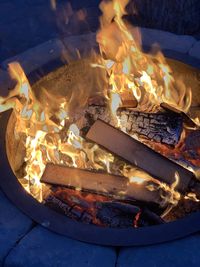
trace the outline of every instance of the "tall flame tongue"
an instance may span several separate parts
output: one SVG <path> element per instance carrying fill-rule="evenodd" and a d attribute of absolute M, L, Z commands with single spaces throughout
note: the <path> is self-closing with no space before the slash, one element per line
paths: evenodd
<path fill-rule="evenodd" d="M 124 95 L 130 98 L 130 92 L 138 103 L 138 109 L 148 111 L 154 111 L 158 110 L 161 102 L 166 102 L 186 112 L 188 111 L 191 103 L 191 90 L 186 87 L 182 81 L 175 81 L 172 75 L 172 71 L 166 62 L 164 56 L 159 52 L 156 57 L 142 53 L 140 46 L 140 35 L 138 29 L 132 27 L 123 21 L 123 17 L 126 13 L 125 8 L 129 1 L 127 0 L 114 0 L 112 1 L 104 1 L 100 4 L 100 8 L 103 14 L 100 20 L 101 28 L 97 35 L 97 41 L 99 44 L 101 55 L 100 63 L 107 71 L 109 77 L 111 108 L 114 114 L 121 103 L 116 95 L 119 94 L 121 99 Z"/>

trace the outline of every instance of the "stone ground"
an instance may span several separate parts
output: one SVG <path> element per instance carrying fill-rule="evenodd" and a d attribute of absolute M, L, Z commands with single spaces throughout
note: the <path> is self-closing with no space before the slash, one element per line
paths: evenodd
<path fill-rule="evenodd" d="M 2 192 L 0 192 L 0 266 L 9 267 L 34 267 L 38 266 L 43 267 L 81 267 L 161 267 L 180 267 L 184 266 L 196 267 L 200 266 L 200 256 L 199 252 L 200 238 L 199 234 L 194 235 L 184 239 L 164 244 L 144 247 L 119 248 L 98 246 L 80 242 L 59 235 L 49 231 L 33 222 L 10 203 Z"/>
<path fill-rule="evenodd" d="M 0 190 L 0 266 L 11 267 L 31 267 L 29 266 L 53 267 L 57 266 L 84 267 L 88 266 L 95 267 L 141 267 L 145 266 L 152 267 L 184 266 L 196 267 L 200 266 L 200 256 L 199 249 L 200 239 L 199 234 L 193 235 L 185 239 L 156 246 L 123 248 L 104 247 L 78 242 L 56 234 L 49 231 L 36 224 L 23 214 L 8 201 L 4 194 Z M 81 8 L 83 4 L 87 11 L 87 23 L 77 23 L 77 14 L 72 16 L 72 22 L 67 23 L 66 14 L 70 14 L 65 0 L 58 0 L 58 8 L 55 13 L 50 6 L 49 0 L 0 0 L 0 62 L 12 57 L 42 43 L 46 43 L 37 55 L 40 60 L 41 50 L 43 55 L 47 50 L 51 51 L 52 46 L 59 53 L 60 41 L 46 42 L 51 39 L 62 39 L 70 35 L 74 35 L 91 31 L 96 31 L 98 24 L 98 19 L 99 11 L 97 7 L 99 0 L 72 0 L 72 6 L 74 10 Z M 163 49 L 173 49 L 178 52 L 187 54 L 200 59 L 200 42 L 196 41 L 193 37 L 178 37 L 169 33 L 165 35 L 161 32 L 143 30 L 144 34 L 144 42 L 148 45 L 157 39 Z M 21 56 L 29 58 L 30 50 Z M 36 48 L 33 54 L 37 54 L 38 48 Z M 79 14 L 79 19 L 85 14 Z M 62 26 L 65 21 L 65 27 Z M 2 62 L 1 66 L 5 66 Z"/>

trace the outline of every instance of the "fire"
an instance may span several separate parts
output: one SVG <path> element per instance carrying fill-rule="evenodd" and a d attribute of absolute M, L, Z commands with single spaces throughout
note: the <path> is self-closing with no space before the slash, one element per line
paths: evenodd
<path fill-rule="evenodd" d="M 102 1 L 100 8 L 103 14 L 100 20 L 101 24 L 101 28 L 97 35 L 97 42 L 99 43 L 100 51 L 102 56 L 99 60 L 99 65 L 102 65 L 106 70 L 109 77 L 111 109 L 114 116 L 116 116 L 116 110 L 121 104 L 120 98 L 124 92 L 131 92 L 133 98 L 137 99 L 138 105 L 137 109 L 148 111 L 154 111 L 159 110 L 161 102 L 166 102 L 186 112 L 189 108 L 191 103 L 191 90 L 184 85 L 181 81 L 175 81 L 172 74 L 172 70 L 168 66 L 164 57 L 160 52 L 155 56 L 147 55 L 142 52 L 140 43 L 141 41 L 138 30 L 125 23 L 123 17 L 126 13 L 125 9 L 128 2 L 127 0 L 122 1 L 116 0 L 111 1 Z"/>
<path fill-rule="evenodd" d="M 92 93 L 89 88 L 86 92 L 78 83 L 76 93 L 71 94 L 71 97 L 63 96 L 56 97 L 46 90 L 41 89 L 43 97 L 39 98 L 31 87 L 25 74 L 21 67 L 18 63 L 10 63 L 9 70 L 12 78 L 16 80 L 17 84 L 15 88 L 4 98 L 0 97 L 0 113 L 13 108 L 16 117 L 15 134 L 15 139 L 24 137 L 26 150 L 25 159 L 25 175 L 22 177 L 18 177 L 25 189 L 39 201 L 42 201 L 44 187 L 40 182 L 43 173 L 46 165 L 49 162 L 66 165 L 72 167 L 87 169 L 103 170 L 109 173 L 119 173 L 129 178 L 130 182 L 141 185 L 145 182 L 152 181 L 153 178 L 129 165 L 129 172 L 127 172 L 127 164 L 121 162 L 112 155 L 94 144 L 87 141 L 82 137 L 77 123 L 71 111 L 70 106 L 76 107 L 75 111 L 80 114 L 86 105 L 89 97 Z M 162 54 L 158 52 L 157 57 L 145 54 L 141 51 L 140 42 L 140 38 L 138 30 L 124 22 L 123 17 L 128 0 L 115 0 L 111 1 L 102 1 L 100 7 L 103 13 L 100 21 L 101 27 L 97 35 L 97 40 L 99 44 L 100 56 L 96 56 L 96 61 L 91 64 L 92 68 L 100 68 L 106 71 L 107 76 L 106 83 L 107 88 L 102 88 L 102 94 L 106 95 L 114 118 L 115 126 L 120 126 L 116 113 L 118 108 L 123 104 L 123 98 L 130 98 L 136 100 L 138 104 L 137 110 L 150 111 L 155 111 L 159 110 L 161 102 L 166 102 L 184 111 L 189 109 L 191 101 L 191 91 L 180 81 L 175 81 L 171 70 Z M 175 175 L 176 179 L 175 184 L 171 188 L 161 183 L 148 190 L 158 190 L 161 188 L 170 193 L 171 198 L 167 200 L 171 203 L 177 203 L 180 196 L 175 189 L 178 182 L 178 176 Z M 52 0 L 52 7 L 56 8 L 56 1 Z M 79 13 L 79 19 L 84 19 L 84 14 Z M 104 74 L 101 78 L 106 79 Z M 79 105 L 77 108 L 77 101 Z M 79 110 L 80 105 L 82 109 Z"/>

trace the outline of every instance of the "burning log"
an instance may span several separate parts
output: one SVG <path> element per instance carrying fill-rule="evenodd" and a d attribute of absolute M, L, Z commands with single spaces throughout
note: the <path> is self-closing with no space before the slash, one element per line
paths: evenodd
<path fill-rule="evenodd" d="M 183 127 L 183 119 L 181 115 L 176 113 L 169 112 L 149 113 L 139 112 L 128 109 L 120 108 L 117 112 L 118 118 L 122 127 L 128 134 L 132 135 L 136 133 L 148 139 L 156 142 L 163 143 L 169 145 L 175 145 L 179 142 Z M 90 106 L 86 111 L 85 115 L 87 123 L 87 127 L 90 127 L 98 118 L 112 125 L 111 117 L 106 108 L 101 106 L 102 107 L 96 106 Z"/>
<path fill-rule="evenodd" d="M 91 223 L 92 221 L 92 215 L 88 212 L 86 212 L 84 208 L 75 204 L 70 203 L 70 204 L 60 199 L 52 194 L 51 194 L 45 199 L 44 204 L 50 208 L 62 214 L 64 214 L 73 219 L 75 219 L 79 221 L 87 223 Z"/>
<path fill-rule="evenodd" d="M 126 227 L 131 227 L 135 226 L 133 224 L 135 216 L 141 211 L 139 207 L 125 203 L 118 202 L 112 201 L 108 201 L 110 202 L 102 202 L 96 203 L 97 208 L 97 217 L 104 225 L 114 227 L 121 227 L 119 228 Z"/>
<path fill-rule="evenodd" d="M 109 174 L 94 172 L 63 166 L 50 164 L 47 164 L 45 171 L 41 179 L 41 182 L 50 184 L 63 186 L 71 188 L 75 188 L 81 190 L 107 196 L 110 196 L 115 199 L 122 200 L 130 200 L 134 201 L 137 200 L 151 203 L 155 203 L 162 207 L 166 206 L 166 200 L 162 199 L 161 195 L 167 194 L 159 188 L 159 190 L 150 191 L 147 187 L 151 185 L 157 185 L 157 181 L 152 178 L 151 180 L 147 179 L 142 179 L 142 181 L 132 181 L 128 178 L 123 176 L 118 176 Z"/>
<path fill-rule="evenodd" d="M 176 114 L 182 117 L 183 119 L 184 124 L 188 127 L 194 129 L 198 129 L 199 127 L 194 120 L 193 120 L 184 112 L 166 103 L 161 103 L 161 107 L 168 112 L 171 112 L 172 115 Z"/>
<path fill-rule="evenodd" d="M 148 139 L 161 143 L 164 143 L 170 145 L 176 145 L 179 141 L 182 132 L 183 122 L 182 117 L 177 114 L 167 113 L 148 113 L 138 112 L 130 110 L 119 110 L 118 112 L 122 128 L 124 128 L 128 134 L 136 133 L 142 135 Z"/>
<path fill-rule="evenodd" d="M 93 125 L 90 129 L 86 136 L 90 140 L 102 146 L 108 150 L 124 159 L 134 165 L 143 170 L 162 181 L 170 185 L 174 184 L 175 178 L 175 174 L 178 173 L 179 181 L 175 189 L 182 191 L 186 191 L 190 184 L 194 175 L 193 173 L 172 161 L 159 154 L 140 142 L 132 138 L 126 134 L 102 121 L 98 120 Z"/>
<path fill-rule="evenodd" d="M 139 223 L 142 224 L 138 226 L 146 226 L 146 222 L 148 227 L 148 225 L 154 225 L 163 224 L 165 221 L 158 215 L 146 207 L 145 207 L 142 214 L 141 214 Z"/>
<path fill-rule="evenodd" d="M 76 190 L 53 186 L 52 190 L 49 195 L 45 199 L 44 204 L 50 208 L 60 213 L 65 215 L 70 218 L 81 222 L 89 224 L 93 224 L 110 227 L 117 227 L 121 228 L 128 227 L 134 227 L 151 225 L 160 224 L 164 222 L 159 216 L 145 206 L 144 207 L 144 203 L 139 202 L 135 202 L 132 204 L 126 202 L 122 202 L 116 201 L 107 197 L 101 197 L 101 196 L 89 193 L 77 192 Z"/>
<path fill-rule="evenodd" d="M 128 203 L 111 201 L 112 202 L 103 202 L 98 204 L 99 208 L 97 212 L 97 218 L 106 225 L 108 225 L 112 227 L 128 227 L 132 226 L 137 227 L 153 225 L 163 224 L 164 222 L 161 217 L 149 209 L 145 207 L 145 208 L 140 207 L 129 204 Z"/>

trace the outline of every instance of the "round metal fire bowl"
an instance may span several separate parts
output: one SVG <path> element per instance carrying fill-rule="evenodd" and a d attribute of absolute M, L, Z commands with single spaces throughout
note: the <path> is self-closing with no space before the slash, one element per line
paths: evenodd
<path fill-rule="evenodd" d="M 24 190 L 13 173 L 9 164 L 6 151 L 5 138 L 7 125 L 11 112 L 7 112 L 1 115 L 0 120 L 1 129 L 0 130 L 0 173 L 1 171 L 0 180 L 0 186 L 2 190 L 14 205 L 36 222 L 48 229 L 71 238 L 86 242 L 102 245 L 113 246 L 130 246 L 147 245 L 169 241 L 181 238 L 194 233 L 200 230 L 200 212 L 193 213 L 181 219 L 168 223 L 162 225 L 145 227 L 136 229 L 134 228 L 120 229 L 99 227 L 94 225 L 91 225 L 75 221 L 50 209 L 37 201 Z M 199 66 L 197 61 L 192 64 L 192 58 L 183 59 L 181 60 L 196 67 Z"/>

